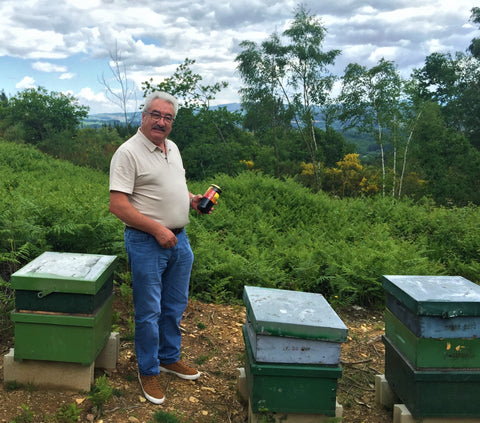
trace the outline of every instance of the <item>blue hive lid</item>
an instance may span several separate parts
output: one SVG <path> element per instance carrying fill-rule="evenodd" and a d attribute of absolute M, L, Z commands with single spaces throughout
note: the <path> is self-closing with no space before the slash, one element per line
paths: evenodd
<path fill-rule="evenodd" d="M 417 315 L 434 316 L 439 316 L 447 318 L 462 316 L 480 316 L 480 286 L 460 276 L 427 276 L 405 275 L 384 275 L 382 278 L 382 284 L 385 290 L 396 298 L 408 308 Z"/>
<path fill-rule="evenodd" d="M 348 329 L 324 297 L 320 294 L 259 287 L 245 286 L 243 296 L 247 311 L 247 315 L 256 333 L 277 336 L 287 336 L 299 338 L 323 340 L 335 342 L 345 342 L 347 337 Z"/>

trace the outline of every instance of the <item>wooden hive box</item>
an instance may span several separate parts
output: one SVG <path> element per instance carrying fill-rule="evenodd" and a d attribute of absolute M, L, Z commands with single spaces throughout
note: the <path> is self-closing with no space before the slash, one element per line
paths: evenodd
<path fill-rule="evenodd" d="M 340 363 L 341 343 L 346 341 L 348 329 L 321 294 L 249 286 L 245 286 L 243 297 L 247 314 L 246 331 L 252 351 L 255 362 L 332 365 Z"/>
<path fill-rule="evenodd" d="M 480 402 L 478 398 L 480 390 L 480 369 L 416 369 L 410 362 L 385 335 L 383 341 L 385 345 L 385 376 L 391 388 L 406 406 L 415 419 L 428 418 L 480 418 Z"/>
<path fill-rule="evenodd" d="M 328 416 L 335 416 L 336 408 L 336 401 L 337 383 L 342 373 L 341 365 L 333 366 L 320 366 L 295 364 L 259 363 L 254 359 L 248 335 L 244 326 L 244 338 L 246 346 L 246 363 L 245 370 L 250 403 L 253 412 L 276 412 L 285 413 L 316 414 Z"/>
<path fill-rule="evenodd" d="M 11 276 L 11 285 L 15 292 L 15 304 L 16 310 L 48 311 L 55 312 L 92 314 L 110 297 L 113 291 L 113 283 L 114 271 L 117 260 L 117 256 L 69 253 L 45 252 Z"/>
<path fill-rule="evenodd" d="M 11 283 L 15 291 L 16 310 L 10 316 L 14 323 L 15 339 L 14 358 L 21 361 L 26 359 L 68 362 L 73 362 L 89 365 L 93 362 L 107 342 L 111 331 L 113 295 L 113 275 L 117 257 L 101 255 L 68 253 L 45 252 L 11 276 Z"/>
<path fill-rule="evenodd" d="M 384 276 L 382 282 L 386 292 L 385 332 L 387 337 L 414 366 L 420 368 L 480 368 L 480 287 L 464 278 L 456 276 L 408 276 Z"/>
<path fill-rule="evenodd" d="M 88 366 L 94 361 L 107 342 L 111 331 L 113 295 L 92 315 L 86 315 L 45 312 L 12 312 L 11 317 L 15 325 L 14 360 L 21 361 L 25 359 L 80 363 Z"/>
<path fill-rule="evenodd" d="M 416 368 L 478 368 L 480 371 L 480 339 L 476 338 L 432 338 L 418 337 L 387 309 L 385 312 L 385 335 L 412 364 Z"/>

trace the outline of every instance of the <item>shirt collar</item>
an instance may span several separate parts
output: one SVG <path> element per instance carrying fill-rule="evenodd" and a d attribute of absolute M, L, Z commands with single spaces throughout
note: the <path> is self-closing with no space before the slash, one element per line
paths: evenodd
<path fill-rule="evenodd" d="M 157 146 L 147 138 L 140 129 L 137 130 L 137 134 L 140 135 L 141 140 L 143 145 L 151 152 L 153 153 L 157 148 L 161 149 Z M 166 139 L 165 142 L 165 146 L 167 151 L 170 151 L 170 140 Z"/>

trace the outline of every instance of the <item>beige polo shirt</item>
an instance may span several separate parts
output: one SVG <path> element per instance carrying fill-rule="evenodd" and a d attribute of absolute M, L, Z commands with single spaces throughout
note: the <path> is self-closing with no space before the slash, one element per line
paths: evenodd
<path fill-rule="evenodd" d="M 185 172 L 182 159 L 177 146 L 173 141 L 166 139 L 167 156 L 159 148 L 145 137 L 139 129 L 136 134 L 120 146 L 113 155 L 110 166 L 110 191 L 118 191 L 128 194 L 130 203 L 143 214 L 159 222 L 169 228 L 181 228 L 189 223 L 189 193 L 186 182 Z"/>

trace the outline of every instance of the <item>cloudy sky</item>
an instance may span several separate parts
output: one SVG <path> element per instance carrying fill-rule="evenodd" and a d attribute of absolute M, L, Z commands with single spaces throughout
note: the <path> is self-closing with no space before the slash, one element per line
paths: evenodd
<path fill-rule="evenodd" d="M 300 1 L 294 0 L 196 0 L 165 1 L 161 0 L 0 0 L 0 89 L 10 96 L 26 88 L 42 86 L 49 91 L 60 91 L 72 94 L 93 113 L 119 111 L 106 97 L 103 83 L 98 82 L 102 77 L 116 88 L 109 66 L 109 56 L 117 48 L 125 62 L 128 76 L 140 87 L 142 82 L 153 79 L 154 84 L 169 76 L 187 58 L 195 60 L 194 72 L 201 75 L 206 85 L 225 80 L 230 86 L 217 96 L 217 105 L 239 101 L 237 92 L 241 85 L 234 58 L 240 52 L 239 43 L 245 39 L 259 43 L 275 32 L 282 32 L 289 24 Z M 480 36 L 478 26 L 470 22 L 471 8 L 480 5 L 480 0 L 336 0 L 304 0 L 303 5 L 320 19 L 328 31 L 324 43 L 324 50 L 338 49 L 342 51 L 332 71 L 340 76 L 348 63 L 355 62 L 370 67 L 383 58 L 394 61 L 403 75 L 408 77 L 412 68 L 422 66 L 426 56 L 433 52 L 448 52 L 465 51 L 472 38 Z"/>

